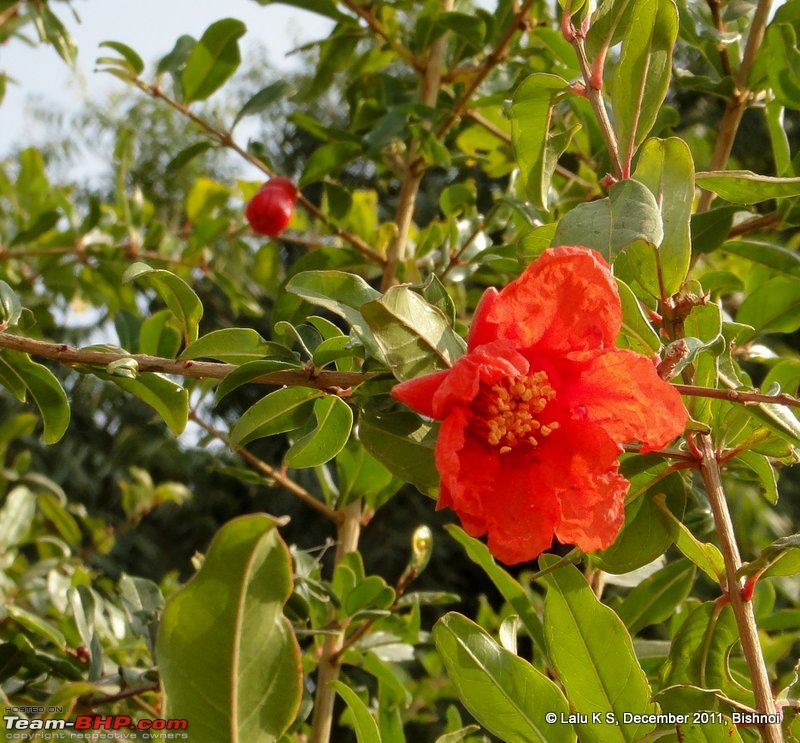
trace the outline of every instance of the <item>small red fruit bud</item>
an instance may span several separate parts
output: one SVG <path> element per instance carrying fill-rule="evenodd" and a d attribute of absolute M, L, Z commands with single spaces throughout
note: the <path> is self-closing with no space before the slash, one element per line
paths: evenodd
<path fill-rule="evenodd" d="M 289 179 L 277 177 L 266 182 L 247 205 L 245 215 L 254 232 L 272 237 L 279 235 L 286 227 L 291 220 L 297 195 L 297 189 Z"/>

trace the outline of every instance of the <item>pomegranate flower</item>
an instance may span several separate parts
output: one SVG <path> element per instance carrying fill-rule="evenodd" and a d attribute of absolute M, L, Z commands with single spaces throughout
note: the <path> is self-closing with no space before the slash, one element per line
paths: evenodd
<path fill-rule="evenodd" d="M 604 259 L 596 252 L 580 246 L 548 249 L 516 280 L 500 291 L 488 289 L 477 308 L 468 341 L 468 352 L 450 368 L 399 384 L 392 395 L 425 416 L 443 421 L 436 447 L 436 463 L 441 479 L 439 507 L 453 507 L 467 532 L 475 537 L 488 533 L 488 547 L 497 558 L 509 564 L 533 559 L 549 547 L 554 536 L 587 552 L 609 546 L 615 539 L 624 521 L 624 500 L 629 484 L 617 471 L 621 442 L 641 441 L 643 452 L 659 448 L 683 432 L 688 415 L 675 388 L 657 376 L 652 360 L 614 345 L 621 326 L 621 307 L 616 284 Z"/>

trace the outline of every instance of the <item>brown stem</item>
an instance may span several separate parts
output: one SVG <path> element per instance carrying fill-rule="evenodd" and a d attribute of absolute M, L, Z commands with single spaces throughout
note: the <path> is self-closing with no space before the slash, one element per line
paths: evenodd
<path fill-rule="evenodd" d="M 272 177 L 276 174 L 261 160 L 236 143 L 230 132 L 221 130 L 195 113 L 187 106 L 166 95 L 158 85 L 150 85 L 137 78 L 133 78 L 132 83 L 150 96 L 161 100 L 196 124 L 212 139 L 216 141 L 219 145 L 235 152 L 249 163 L 267 175 Z M 320 209 L 298 191 L 297 202 L 317 219 L 326 224 L 333 234 L 349 243 L 357 252 L 370 261 L 383 265 L 387 260 L 372 248 L 360 237 L 348 231 L 334 227 Z"/>
<path fill-rule="evenodd" d="M 369 27 L 374 33 L 385 41 L 399 57 L 415 70 L 420 73 L 424 73 L 424 64 L 404 45 L 390 35 L 381 22 L 375 15 L 370 4 L 361 5 L 353 0 L 341 0 L 342 4 L 352 12 L 365 21 Z"/>
<path fill-rule="evenodd" d="M 505 32 L 494 48 L 475 72 L 465 90 L 455 104 L 449 115 L 439 127 L 436 133 L 437 138 L 441 139 L 445 134 L 458 120 L 468 105 L 474 93 L 491 71 L 504 59 L 508 47 L 516 32 L 526 27 L 526 19 L 535 0 L 526 0 L 515 14 Z"/>
<path fill-rule="evenodd" d="M 715 28 L 722 34 L 726 32 L 726 26 L 720 11 L 723 3 L 719 0 L 707 0 L 707 4 L 710 10 Z M 720 56 L 720 60 L 723 71 L 726 76 L 732 76 L 732 69 L 728 52 L 726 45 L 721 43 L 718 48 Z"/>
<path fill-rule="evenodd" d="M 222 442 L 242 458 L 264 477 L 272 480 L 302 501 L 329 519 L 337 523 L 342 520 L 341 514 L 320 501 L 307 490 L 279 470 L 270 465 L 244 448 L 236 448 L 226 436 L 197 415 L 196 411 L 190 411 L 189 418 L 210 434 Z"/>
<path fill-rule="evenodd" d="M 424 172 L 424 165 L 419 155 L 419 144 L 415 139 L 410 145 L 402 184 L 395 213 L 396 232 L 388 248 L 380 290 L 385 291 L 397 282 L 397 268 L 406 258 L 407 245 L 417 197 Z M 442 34 L 431 46 L 425 66 L 420 96 L 421 103 L 430 108 L 435 108 L 440 88 L 448 34 Z M 452 10 L 454 0 L 442 0 L 444 12 Z"/>
<path fill-rule="evenodd" d="M 159 690 L 160 686 L 158 682 L 151 683 L 136 687 L 126 688 L 115 694 L 93 697 L 85 700 L 81 699 L 78 705 L 83 709 L 92 709 L 126 699 L 131 697 L 135 697 L 143 693 Z"/>
<path fill-rule="evenodd" d="M 341 667 L 338 656 L 343 646 L 346 625 L 325 636 L 318 667 L 310 743 L 329 743 L 332 729 L 334 704 L 336 694 L 331 684 L 339 678 Z M 357 500 L 347 505 L 341 510 L 342 518 L 337 527 L 337 547 L 333 565 L 338 566 L 346 554 L 357 551 L 361 524 L 361 502 Z M 331 609 L 332 616 L 336 611 Z M 335 615 L 330 618 L 335 621 Z"/>
<path fill-rule="evenodd" d="M 748 82 L 749 75 L 763 41 L 766 26 L 773 0 L 759 0 L 752 20 L 744 53 L 736 77 L 736 86 L 720 124 L 715 147 L 709 168 L 711 171 L 723 169 L 728 161 L 736 134 L 751 97 Z M 708 210 L 713 198 L 713 192 L 703 190 L 698 206 L 700 212 Z"/>
<path fill-rule="evenodd" d="M 585 95 L 592 107 L 598 122 L 602 136 L 605 142 L 614 171 L 614 175 L 618 178 L 623 177 L 623 167 L 620 159 L 619 146 L 614 130 L 607 112 L 600 87 L 601 83 L 595 80 L 592 69 L 587 57 L 583 37 L 579 34 L 573 33 L 570 40 L 576 51 L 586 87 Z"/>
<path fill-rule="evenodd" d="M 232 364 L 200 361 L 183 361 L 141 354 L 126 354 L 121 348 L 119 352 L 76 349 L 68 345 L 42 341 L 0 331 L 0 349 L 4 348 L 30 354 L 37 357 L 50 359 L 69 366 L 83 365 L 105 367 L 124 356 L 136 361 L 140 372 L 158 372 L 200 379 L 222 379 L 238 367 Z M 348 389 L 370 378 L 367 373 L 322 371 L 315 374 L 309 374 L 302 370 L 287 370 L 269 373 L 250 381 L 257 384 L 306 386 L 346 396 Z"/>
<path fill-rule="evenodd" d="M 711 398 L 746 404 L 763 403 L 784 405 L 794 407 L 800 407 L 800 400 L 790 395 L 783 393 L 773 395 L 750 391 L 699 387 L 694 385 L 677 384 L 673 386 L 682 394 L 692 396 Z"/>
<path fill-rule="evenodd" d="M 772 227 L 780 223 L 780 215 L 775 211 L 753 218 L 732 227 L 728 234 L 729 238 L 737 237 L 753 231 Z"/>
<path fill-rule="evenodd" d="M 700 470 L 708 495 L 725 564 L 728 596 L 736 621 L 743 651 L 746 659 L 755 696 L 757 709 L 764 714 L 775 714 L 775 706 L 765 662 L 759 640 L 752 602 L 743 600 L 741 592 L 742 582 L 736 575 L 742 563 L 725 494 L 722 486 L 720 469 L 710 434 L 699 435 L 699 448 L 701 453 Z M 766 743 L 781 743 L 783 739 L 780 724 L 768 723 L 760 727 Z"/>

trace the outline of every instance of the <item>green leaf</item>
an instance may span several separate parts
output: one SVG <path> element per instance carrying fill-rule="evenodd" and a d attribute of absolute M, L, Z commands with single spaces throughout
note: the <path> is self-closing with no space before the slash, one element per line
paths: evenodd
<path fill-rule="evenodd" d="M 633 636 L 645 627 L 666 621 L 674 612 L 676 608 L 688 595 L 694 582 L 695 566 L 690 562 L 682 560 L 669 564 L 645 580 L 631 591 L 620 606 L 617 613 Z"/>
<path fill-rule="evenodd" d="M 613 262 L 621 251 L 635 242 L 642 241 L 654 247 L 662 243 L 664 232 L 660 210 L 653 194 L 645 185 L 634 180 L 623 180 L 613 185 L 609 192 L 609 197 L 577 206 L 566 214 L 559 223 L 551 245 L 583 245 L 598 250 L 609 262 Z"/>
<path fill-rule="evenodd" d="M 779 496 L 775 471 L 768 457 L 753 451 L 746 451 L 738 454 L 733 461 L 742 464 L 748 469 L 755 474 L 759 484 L 759 489 L 762 495 L 770 504 L 775 505 L 778 501 Z"/>
<path fill-rule="evenodd" d="M 284 461 L 288 468 L 302 468 L 319 466 L 333 459 L 347 443 L 353 423 L 353 411 L 345 402 L 335 395 L 327 395 L 316 400 L 314 404 L 315 427 L 311 431 L 295 441 L 287 452 Z"/>
<path fill-rule="evenodd" d="M 647 186 L 653 194 L 661 212 L 664 235 L 656 253 L 658 269 L 663 295 L 669 296 L 677 292 L 682 285 L 689 269 L 691 250 L 690 222 L 694 195 L 694 166 L 691 153 L 685 141 L 674 137 L 666 139 L 651 139 L 646 142 L 639 156 L 634 178 Z"/>
<path fill-rule="evenodd" d="M 188 419 L 189 396 L 186 388 L 161 374 L 155 373 L 146 373 L 138 374 L 133 378 L 115 375 L 93 369 L 93 373 L 102 379 L 112 382 L 127 392 L 134 395 L 157 412 L 175 435 L 179 434 L 185 429 Z"/>
<path fill-rule="evenodd" d="M 182 81 L 184 100 L 187 103 L 206 99 L 222 86 L 240 65 L 241 60 L 238 39 L 246 33 L 246 25 L 237 19 L 227 18 L 216 22 L 207 28 L 200 40 L 193 48 L 189 56 L 182 74 Z"/>
<path fill-rule="evenodd" d="M 168 177 L 173 176 L 195 158 L 213 148 L 213 143 L 209 141 L 200 141 L 188 146 L 179 152 L 170 160 L 165 169 L 165 175 Z"/>
<path fill-rule="evenodd" d="M 105 47 L 113 49 L 122 55 L 126 62 L 129 69 L 137 76 L 143 72 L 144 68 L 144 63 L 139 55 L 130 47 L 122 43 L 114 41 L 104 41 L 99 44 L 100 47 Z"/>
<path fill-rule="evenodd" d="M 60 440 L 68 426 L 70 418 L 70 409 L 66 395 L 56 377 L 44 366 L 32 361 L 27 354 L 4 349 L 0 354 L 0 379 L 6 387 L 8 381 L 11 385 L 10 390 L 15 393 L 24 387 L 23 400 L 29 395 L 39 410 L 44 426 L 42 441 L 47 444 L 53 444 Z"/>
<path fill-rule="evenodd" d="M 156 312 L 141 323 L 138 334 L 138 349 L 140 353 L 169 358 L 176 358 L 181 346 L 181 334 L 175 321 L 173 313 L 167 309 Z"/>
<path fill-rule="evenodd" d="M 156 72 L 159 77 L 167 72 L 175 73 L 181 70 L 185 65 L 197 43 L 196 39 L 189 35 L 182 35 L 176 42 L 172 50 L 159 61 Z"/>
<path fill-rule="evenodd" d="M 381 738 L 377 723 L 370 713 L 368 708 L 355 691 L 341 681 L 335 681 L 330 683 L 346 703 L 351 712 L 358 743 L 381 743 Z"/>
<path fill-rule="evenodd" d="M 576 740 L 575 733 L 570 725 L 548 723 L 546 713 L 553 713 L 565 717 L 570 713 L 567 701 L 557 686 L 543 674 L 525 661 L 501 647 L 480 627 L 462 615 L 450 612 L 437 622 L 433 631 L 433 640 L 464 705 L 483 727 L 502 740 L 511 742 L 552 743 L 571 743 Z"/>
<path fill-rule="evenodd" d="M 284 289 L 308 302 L 322 307 L 346 320 L 357 335 L 368 348 L 376 348 L 372 333 L 361 314 L 360 309 L 365 303 L 379 299 L 382 295 L 370 286 L 363 278 L 351 273 L 331 270 L 327 271 L 307 271 L 301 272 L 290 278 Z"/>
<path fill-rule="evenodd" d="M 422 420 L 419 416 L 409 412 L 391 413 L 365 413 L 359 417 L 359 438 L 366 449 L 394 475 L 418 488 L 422 493 L 434 497 L 438 490 L 439 478 L 435 463 L 434 452 L 438 428 L 433 424 Z"/>
<path fill-rule="evenodd" d="M 203 314 L 203 306 L 193 289 L 182 279 L 173 273 L 164 269 L 153 269 L 143 263 L 136 263 L 131 265 L 125 272 L 122 278 L 123 282 L 135 280 L 155 290 L 179 322 L 187 345 L 197 340 L 199 322 Z"/>
<path fill-rule="evenodd" d="M 630 27 L 633 8 L 637 5 L 635 0 L 607 0 L 600 4 L 592 18 L 590 27 L 585 39 L 586 51 L 589 58 L 593 60 L 600 54 L 606 55 L 609 49 L 619 43 Z"/>
<path fill-rule="evenodd" d="M 773 23 L 767 29 L 765 43 L 766 56 L 768 61 L 767 68 L 771 87 L 776 99 L 783 105 L 793 109 L 800 108 L 800 56 L 795 30 L 790 23 Z"/>
<path fill-rule="evenodd" d="M 283 4 L 309 11 L 337 21 L 342 19 L 343 15 L 339 10 L 334 0 L 255 0 L 261 5 Z"/>
<path fill-rule="evenodd" d="M 772 199 L 778 199 L 800 195 L 800 178 L 792 178 L 772 177 L 758 174 L 744 170 L 697 172 L 695 177 L 698 186 L 714 192 L 727 201 L 742 204 L 753 204 Z"/>
<path fill-rule="evenodd" d="M 728 205 L 704 212 L 693 214 L 691 220 L 691 232 L 692 248 L 695 253 L 709 253 L 719 248 L 726 240 L 733 223 L 733 218 L 740 207 Z"/>
<path fill-rule="evenodd" d="M 232 519 L 216 534 L 198 574 L 168 601 L 158 633 L 157 651 L 166 701 L 163 717 L 190 719 L 193 743 L 245 743 L 271 743 L 281 736 L 295 718 L 302 695 L 302 676 L 299 647 L 282 609 L 292 590 L 291 557 L 276 528 L 282 523 L 261 513 Z"/>
<path fill-rule="evenodd" d="M 0 325 L 4 328 L 16 326 L 19 320 L 22 312 L 22 306 L 19 298 L 16 292 L 4 281 L 0 280 Z"/>
<path fill-rule="evenodd" d="M 636 3 L 622 41 L 620 60 L 615 71 L 611 98 L 620 153 L 623 163 L 629 163 L 636 148 L 646 137 L 653 126 L 665 99 L 670 80 L 672 55 L 678 32 L 678 11 L 674 0 L 651 0 Z"/>
<path fill-rule="evenodd" d="M 251 361 L 261 359 L 267 354 L 269 346 L 258 332 L 250 328 L 228 328 L 210 332 L 197 340 L 187 347 L 180 356 L 180 360 L 207 358 L 238 365 Z"/>
<path fill-rule="evenodd" d="M 763 265 L 792 276 L 800 277 L 800 256 L 791 250 L 777 244 L 760 241 L 741 240 L 743 241 L 728 241 L 721 245 L 724 251 L 740 256 L 758 264 Z"/>
<path fill-rule="evenodd" d="M 651 355 L 661 349 L 660 339 L 645 315 L 639 302 L 631 289 L 622 280 L 616 279 L 622 308 L 622 329 L 616 344 L 620 347 L 628 348 L 642 354 Z"/>
<path fill-rule="evenodd" d="M 268 374 L 279 371 L 301 371 L 302 367 L 297 362 L 275 359 L 270 359 L 261 361 L 250 361 L 240 366 L 225 377 L 217 388 L 214 401 L 218 402 L 231 392 L 243 385 L 254 381 Z"/>
<path fill-rule="evenodd" d="M 535 207 L 547 210 L 550 181 L 559 157 L 568 144 L 567 140 L 559 152 L 553 149 L 554 139 L 550 132 L 550 127 L 554 105 L 569 87 L 569 83 L 559 76 L 542 73 L 534 73 L 525 79 L 514 92 L 510 113 L 512 140 L 520 167 L 520 176 L 525 193 Z"/>
<path fill-rule="evenodd" d="M 61 631 L 54 625 L 33 613 L 13 604 L 7 604 L 6 609 L 8 615 L 22 626 L 60 648 L 65 648 L 67 645 L 67 640 Z"/>
<path fill-rule="evenodd" d="M 666 528 L 670 532 L 677 547 L 687 558 L 705 573 L 714 583 L 719 583 L 725 575 L 724 560 L 718 548 L 713 544 L 700 542 L 689 530 L 686 526 L 677 519 L 667 507 L 664 496 L 656 495 L 653 499 L 658 509 Z"/>
<path fill-rule="evenodd" d="M 262 112 L 278 101 L 286 100 L 289 96 L 293 94 L 295 89 L 292 83 L 283 79 L 279 79 L 262 89 L 251 97 L 244 105 L 237 114 L 231 127 L 232 130 L 240 120 L 245 117 Z"/>
<path fill-rule="evenodd" d="M 326 394 L 321 391 L 304 387 L 286 387 L 270 393 L 249 408 L 230 431 L 231 444 L 235 448 L 241 447 L 253 440 L 297 429 L 307 421 L 312 411 L 312 402 Z"/>
<path fill-rule="evenodd" d="M 320 180 L 325 176 L 334 174 L 340 171 L 352 160 L 359 156 L 362 152 L 362 145 L 354 142 L 331 142 L 318 147 L 307 160 L 303 173 L 298 184 L 302 187 Z"/>
<path fill-rule="evenodd" d="M 44 517 L 53 524 L 65 542 L 71 546 L 80 547 L 83 538 L 80 527 L 75 519 L 69 512 L 65 506 L 67 502 L 62 502 L 54 493 L 44 492 L 38 494 L 38 501 L 39 509 Z"/>
<path fill-rule="evenodd" d="M 730 604 L 720 608 L 715 602 L 707 602 L 694 609 L 681 626 L 672 643 L 669 656 L 662 673 L 664 685 L 683 684 L 693 684 L 704 688 L 721 689 L 728 697 L 749 705 L 753 704 L 753 693 L 735 682 L 730 673 L 729 658 L 732 649 L 739 641 L 735 619 Z"/>
<path fill-rule="evenodd" d="M 790 333 L 800 328 L 800 283 L 796 279 L 785 276 L 777 276 L 758 285 L 745 299 L 739 308 L 736 319 L 741 324 L 752 326 L 753 330 L 741 338 L 742 343 L 756 336 L 768 333 Z"/>
<path fill-rule="evenodd" d="M 403 381 L 434 370 L 449 368 L 466 350 L 466 344 L 450 326 L 443 312 L 425 301 L 422 297 L 407 286 L 394 286 L 381 299 L 364 304 L 361 309 L 361 313 L 373 332 L 374 337 L 395 377 Z"/>
<path fill-rule="evenodd" d="M 623 713 L 635 710 L 641 713 L 654 712 L 649 684 L 636 658 L 630 636 L 620 618 L 610 609 L 599 602 L 586 580 L 574 566 L 569 565 L 553 571 L 541 579 L 547 586 L 544 614 L 544 626 L 549 656 L 567 693 L 570 704 L 577 712 L 590 715 L 588 722 L 577 724 L 576 728 L 581 739 L 601 743 L 608 741 L 638 741 L 653 729 L 652 723 L 623 722 Z M 591 720 L 591 712 L 615 713 L 617 725 L 597 724 Z M 542 554 L 539 567 L 546 568 L 556 563 L 558 558 Z"/>
<path fill-rule="evenodd" d="M 4 553 L 8 553 L 12 548 L 25 540 L 30 530 L 36 511 L 37 498 L 26 486 L 16 486 L 5 496 L 5 501 L 0 512 L 0 549 Z"/>
<path fill-rule="evenodd" d="M 403 485 L 383 464 L 370 454 L 359 440 L 352 437 L 336 458 L 336 466 L 339 488 L 339 506 L 363 498 L 368 505 L 376 509 L 390 498 Z"/>
<path fill-rule="evenodd" d="M 529 635 L 541 650 L 545 649 L 542 623 L 522 585 L 500 566 L 496 562 L 485 544 L 467 534 L 459 527 L 455 525 L 448 525 L 444 528 L 463 548 L 470 559 L 483 570 L 504 598 L 519 616 Z"/>

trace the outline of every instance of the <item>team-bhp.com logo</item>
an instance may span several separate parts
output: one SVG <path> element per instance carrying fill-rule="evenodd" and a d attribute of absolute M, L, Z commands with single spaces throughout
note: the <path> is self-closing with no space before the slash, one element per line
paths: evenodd
<path fill-rule="evenodd" d="M 62 719 L 29 719 L 12 715 L 4 715 L 4 719 L 7 734 L 12 731 L 56 731 L 79 730 L 100 730 L 119 731 L 126 730 L 149 731 L 182 731 L 187 729 L 188 725 L 186 719 L 142 719 L 135 721 L 130 717 L 125 715 L 78 715 L 74 721 L 69 722 Z M 175 735 L 167 735 L 167 737 L 186 737 Z M 149 737 L 146 732 L 142 737 Z M 164 738 L 162 733 L 158 738 Z"/>

